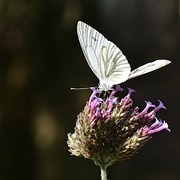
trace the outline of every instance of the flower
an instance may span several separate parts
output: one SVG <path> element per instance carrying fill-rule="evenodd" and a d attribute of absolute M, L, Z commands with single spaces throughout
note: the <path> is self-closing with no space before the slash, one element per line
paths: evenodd
<path fill-rule="evenodd" d="M 69 147 L 69 151 L 76 156 L 88 158 L 94 160 L 95 163 L 101 167 L 107 167 L 111 165 L 116 161 L 128 159 L 136 154 L 141 147 L 150 139 L 152 134 L 156 133 L 164 129 L 170 131 L 166 122 L 161 120 L 156 117 L 156 113 L 161 109 L 166 109 L 162 102 L 160 101 L 157 107 L 150 102 L 146 102 L 146 106 L 140 113 L 138 107 L 132 108 L 133 102 L 131 96 L 134 90 L 129 88 L 128 93 L 125 97 L 120 100 L 119 98 L 115 96 L 118 91 L 124 91 L 118 84 L 107 98 L 101 98 L 101 92 L 95 88 L 91 88 L 93 92 L 85 106 L 84 109 L 77 117 L 76 125 L 73 133 L 68 133 L 68 139 L 67 143 Z"/>

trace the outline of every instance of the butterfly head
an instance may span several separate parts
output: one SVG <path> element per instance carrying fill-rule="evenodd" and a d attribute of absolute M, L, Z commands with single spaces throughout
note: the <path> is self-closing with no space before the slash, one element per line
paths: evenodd
<path fill-rule="evenodd" d="M 98 89 L 101 91 L 108 91 L 113 90 L 112 85 L 108 84 L 107 81 L 108 80 L 101 80 L 99 84 Z"/>

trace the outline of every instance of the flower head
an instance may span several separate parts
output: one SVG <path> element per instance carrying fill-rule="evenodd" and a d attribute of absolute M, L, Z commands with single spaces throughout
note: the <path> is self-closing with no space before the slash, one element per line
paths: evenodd
<path fill-rule="evenodd" d="M 106 99 L 100 98 L 100 92 L 98 89 L 92 88 L 92 94 L 89 99 L 85 106 L 83 111 L 78 115 L 77 119 L 74 133 L 68 133 L 68 141 L 69 151 L 74 155 L 91 159 L 98 165 L 103 166 L 108 166 L 112 164 L 116 161 L 124 160 L 129 158 L 136 154 L 141 147 L 151 138 L 151 135 L 165 129 L 169 131 L 168 124 L 161 120 L 157 120 L 156 113 L 159 109 L 166 108 L 160 100 L 157 107 L 150 102 L 146 102 L 146 107 L 140 113 L 138 107 L 132 108 L 133 102 L 131 96 L 134 91 L 133 89 L 128 89 L 128 93 L 125 97 L 120 100 L 115 95 L 118 91 L 122 91 L 122 89 L 118 84 L 111 93 Z"/>

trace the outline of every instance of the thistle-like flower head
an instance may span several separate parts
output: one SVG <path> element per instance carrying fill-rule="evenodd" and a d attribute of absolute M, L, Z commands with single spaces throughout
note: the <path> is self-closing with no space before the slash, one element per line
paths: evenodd
<path fill-rule="evenodd" d="M 160 101 L 157 107 L 150 102 L 146 102 L 146 107 L 140 113 L 138 107 L 132 108 L 133 102 L 131 98 L 131 94 L 135 91 L 132 89 L 128 89 L 128 93 L 125 97 L 120 100 L 115 96 L 117 92 L 123 90 L 118 84 L 111 93 L 106 99 L 100 98 L 100 92 L 98 89 L 92 88 L 92 94 L 89 99 L 85 106 L 83 111 L 78 115 L 77 119 L 74 133 L 68 133 L 68 141 L 69 151 L 74 155 L 91 159 L 98 165 L 107 167 L 117 161 L 128 159 L 137 153 L 140 148 L 150 139 L 152 134 L 156 133 L 164 129 L 170 131 L 166 122 L 161 120 L 156 117 L 156 112 L 161 109 L 166 109 L 162 102 Z"/>

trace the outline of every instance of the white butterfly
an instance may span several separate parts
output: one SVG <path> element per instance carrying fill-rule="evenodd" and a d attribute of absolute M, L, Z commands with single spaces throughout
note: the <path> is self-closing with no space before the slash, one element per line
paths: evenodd
<path fill-rule="evenodd" d="M 86 24 L 80 21 L 79 21 L 77 25 L 77 32 L 79 40 L 81 46 L 87 62 L 92 70 L 99 80 L 99 87 L 98 87 L 100 91 L 105 91 L 112 90 L 113 85 L 116 85 L 121 83 L 132 78 L 145 74 L 165 66 L 171 62 L 172 61 L 161 59 L 163 60 L 157 60 L 150 63 L 148 63 L 132 71 L 130 65 L 127 60 L 125 56 L 119 48 L 112 42 L 107 40 L 103 35 L 93 28 Z"/>

